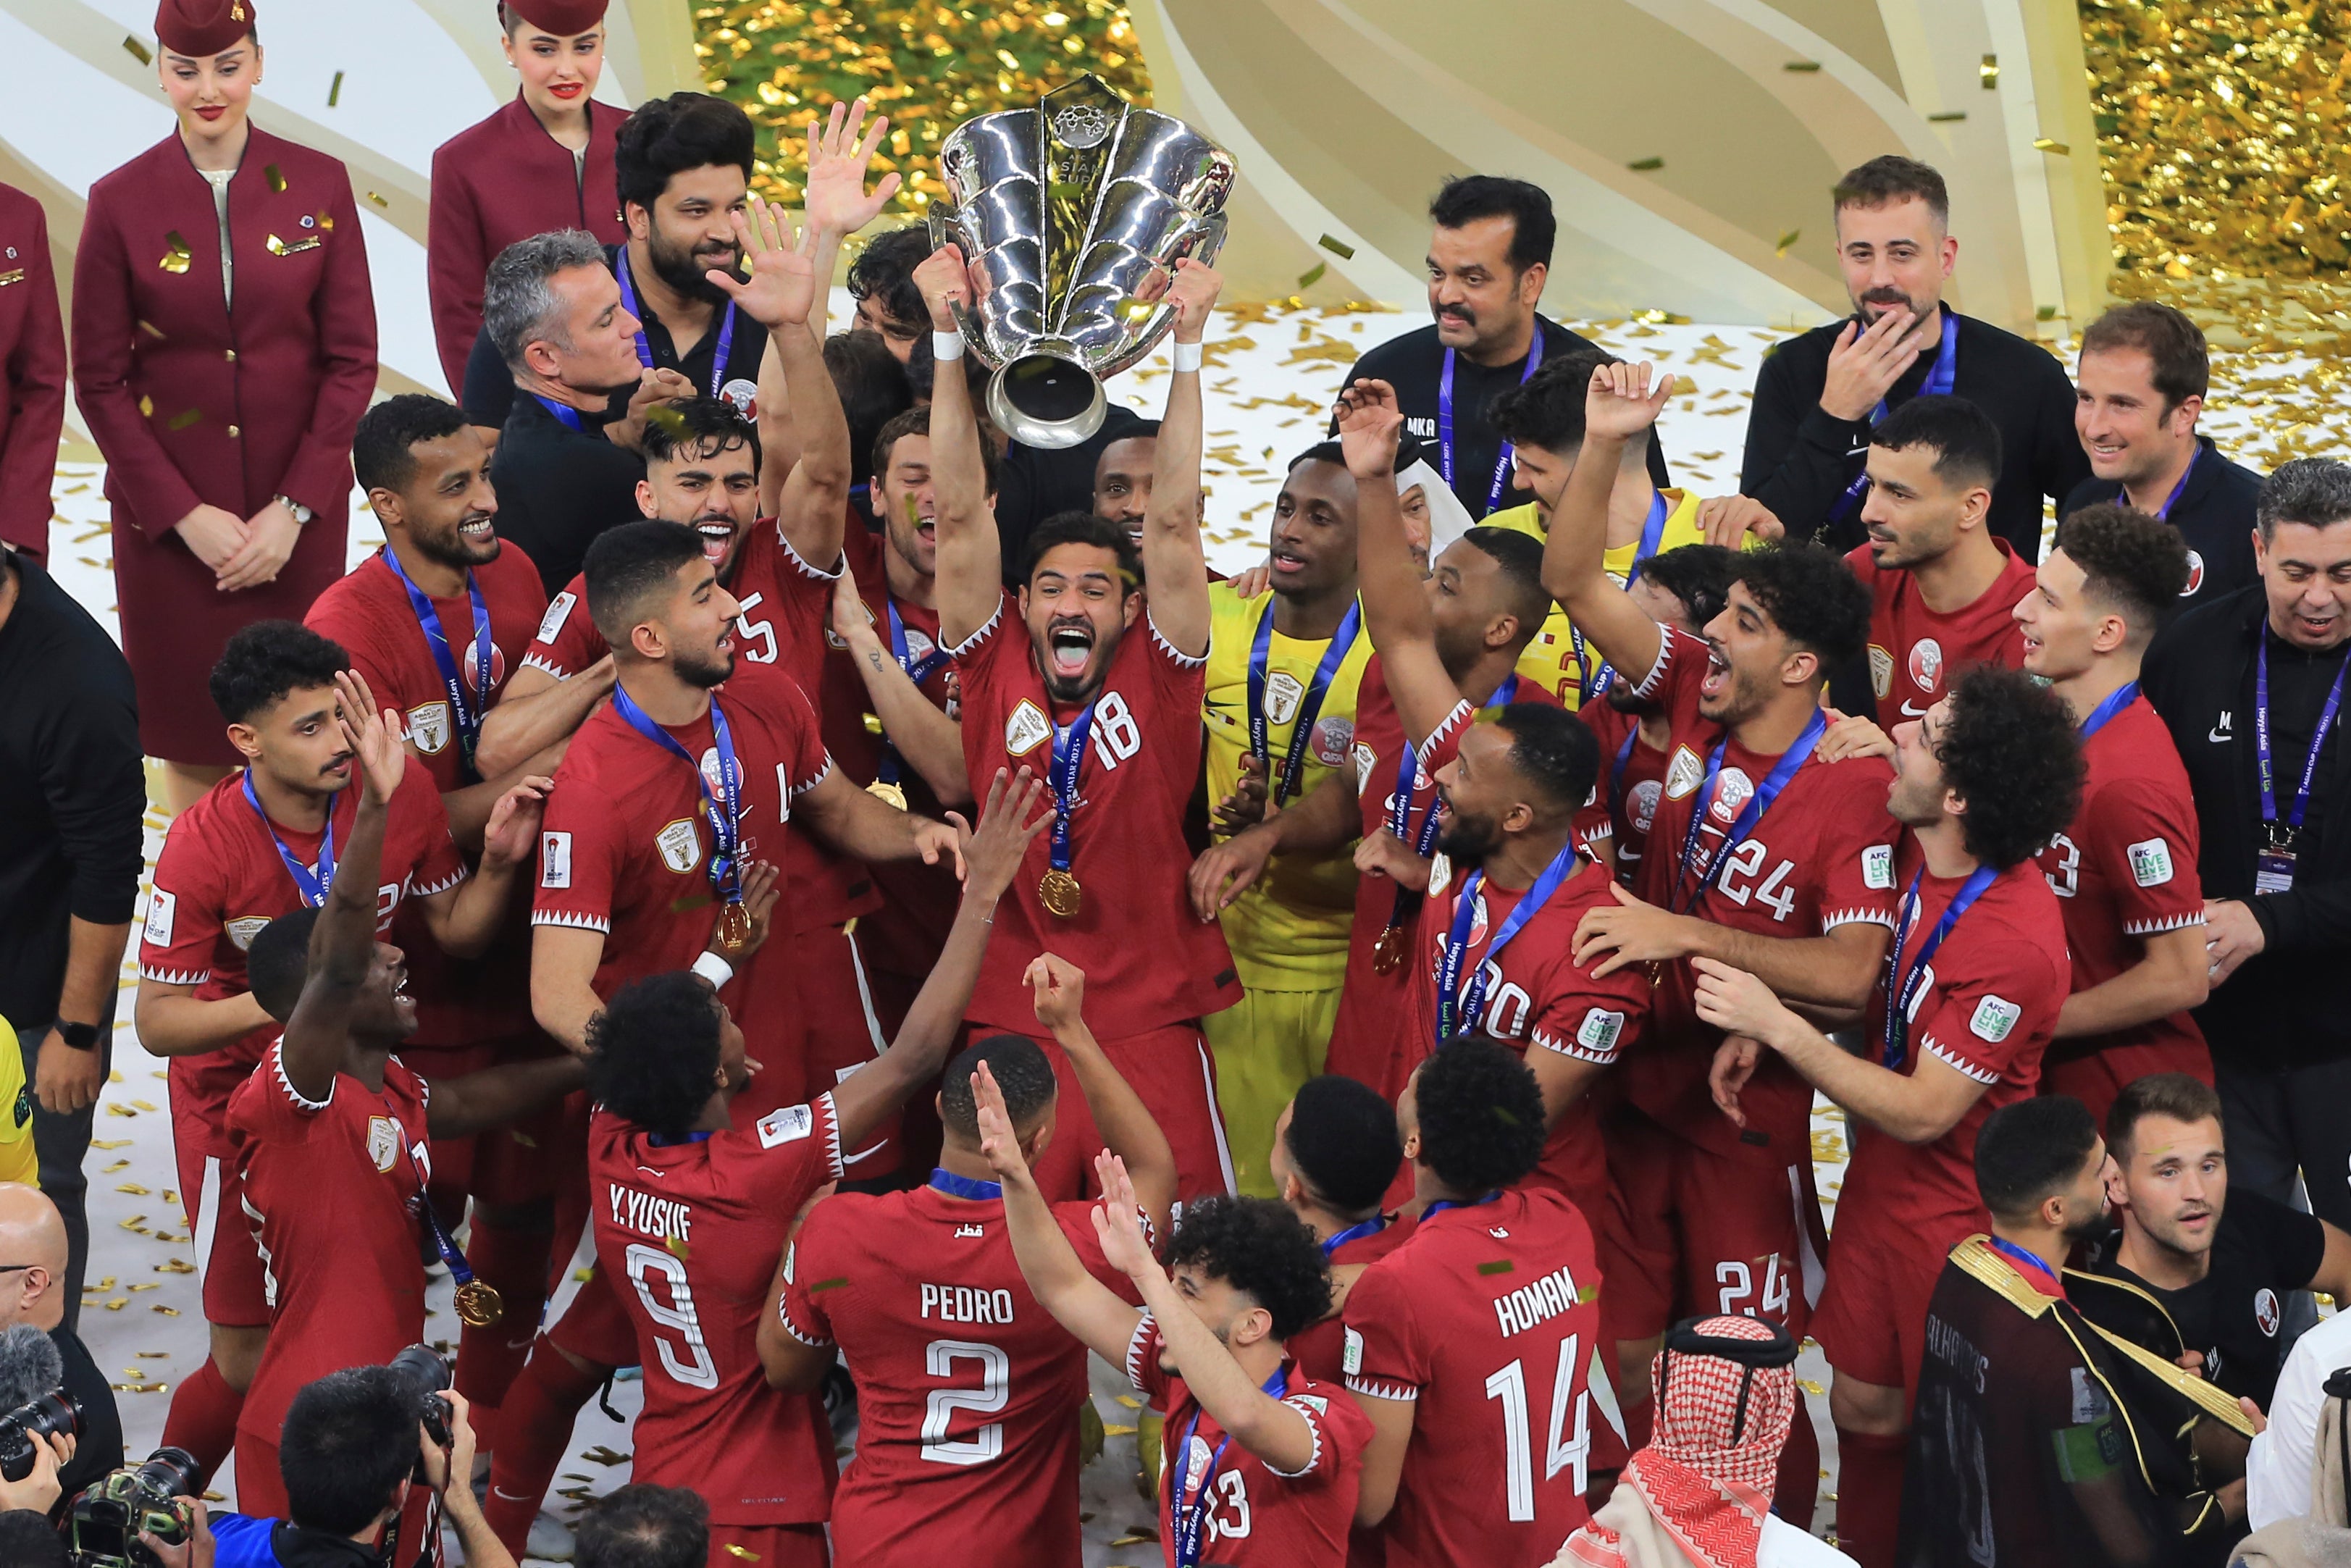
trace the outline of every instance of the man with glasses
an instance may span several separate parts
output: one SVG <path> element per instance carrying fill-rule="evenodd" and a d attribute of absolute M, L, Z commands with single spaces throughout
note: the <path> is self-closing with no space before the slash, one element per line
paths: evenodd
<path fill-rule="evenodd" d="M 47 1332 L 59 1351 L 65 1367 L 63 1389 L 78 1406 L 81 1415 L 74 1457 L 60 1469 L 57 1478 L 64 1495 L 70 1496 L 123 1464 L 124 1448 L 121 1425 L 109 1381 L 74 1331 L 66 1326 L 68 1237 L 57 1207 L 34 1186 L 0 1182 L 0 1331 L 21 1322 Z"/>

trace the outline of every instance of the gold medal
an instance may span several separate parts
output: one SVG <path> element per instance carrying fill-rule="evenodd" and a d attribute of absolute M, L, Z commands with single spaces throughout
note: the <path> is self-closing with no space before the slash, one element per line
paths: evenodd
<path fill-rule="evenodd" d="M 729 947 L 737 947 L 748 941 L 752 934 L 753 923 L 747 907 L 739 900 L 726 904 L 719 923 L 719 936 L 722 944 Z"/>
<path fill-rule="evenodd" d="M 1069 872 L 1057 868 L 1048 871 L 1040 881 L 1039 895 L 1045 907 L 1055 915 L 1065 919 L 1073 918 L 1079 914 L 1081 904 L 1081 888 L 1078 880 Z"/>
<path fill-rule="evenodd" d="M 866 787 L 867 792 L 892 807 L 902 811 L 908 810 L 907 795 L 900 783 L 877 779 Z"/>
<path fill-rule="evenodd" d="M 458 1286 L 455 1293 L 455 1309 L 465 1326 L 478 1329 L 489 1328 L 499 1322 L 503 1316 L 503 1302 L 496 1289 L 477 1280 L 471 1280 Z"/>
<path fill-rule="evenodd" d="M 1374 952 L 1374 969 L 1376 974 L 1384 975 L 1392 973 L 1401 966 L 1405 958 L 1405 940 L 1402 926 L 1391 925 L 1384 929 L 1375 942 Z"/>

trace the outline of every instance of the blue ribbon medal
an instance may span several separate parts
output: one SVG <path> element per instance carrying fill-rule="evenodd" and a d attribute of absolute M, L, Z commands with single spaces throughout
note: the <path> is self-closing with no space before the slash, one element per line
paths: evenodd
<path fill-rule="evenodd" d="M 1692 887 L 1688 885 L 1703 827 L 1716 799 L 1729 735 L 1715 745 L 1684 836 L 1681 858 L 1667 905 L 1673 913 L 1688 913 L 1711 888 L 1730 854 L 1752 831 L 1813 750 L 1826 730 L 1825 714 L 1816 708 L 1801 737 L 1782 757 L 1745 804 Z"/>
<path fill-rule="evenodd" d="M 1072 872 L 1071 816 L 1078 800 L 1078 783 L 1095 709 L 1092 702 L 1066 728 L 1056 727 L 1049 779 L 1054 793 L 1055 817 L 1050 838 L 1050 867 L 1040 880 L 1039 897 L 1046 909 L 1061 919 L 1076 918 L 1082 905 L 1082 888 Z"/>
<path fill-rule="evenodd" d="M 480 779 L 474 764 L 483 714 L 489 705 L 496 650 L 486 601 L 474 572 L 466 571 L 465 585 L 473 622 L 475 703 L 468 703 L 454 651 L 433 601 L 408 577 L 395 552 L 387 545 L 380 556 L 404 588 L 413 612 L 443 681 L 459 746 L 463 771 L 475 782 Z"/>
<path fill-rule="evenodd" d="M 895 603 L 885 590 L 883 602 L 891 650 L 901 669 L 917 688 L 948 658 L 945 651 L 934 644 L 931 652 L 917 659 L 910 654 L 905 626 Z M 909 808 L 904 783 L 904 758 L 883 730 L 876 779 L 867 791 L 902 810 Z"/>
<path fill-rule="evenodd" d="M 1503 922 L 1464 991 L 1461 987 L 1461 972 L 1484 877 L 1483 869 L 1470 873 L 1456 903 L 1453 920 L 1440 960 L 1437 979 L 1438 1001 L 1436 1042 L 1440 1045 L 1456 1035 L 1476 1031 L 1482 1019 L 1489 971 L 1497 972 L 1501 953 L 1575 870 L 1580 846 L 1572 832 L 1568 843 L 1558 852 Z"/>
<path fill-rule="evenodd" d="M 1624 585 L 1627 590 L 1639 580 L 1642 565 L 1659 552 L 1663 533 L 1672 513 L 1662 494 L 1653 493 L 1652 502 Z M 1577 665 L 1582 700 L 1588 702 L 1608 691 L 1617 676 L 1612 665 L 1604 662 L 1596 674 L 1590 674 L 1585 643 L 1582 631 L 1571 622 L 1569 628 L 1573 651 Z"/>
<path fill-rule="evenodd" d="M 615 685 L 612 699 L 615 710 L 642 736 L 686 762 L 701 793 L 715 841 L 706 868 L 715 892 L 725 904 L 718 934 L 731 946 L 749 937 L 752 919 L 744 904 L 741 879 L 739 823 L 742 813 L 742 772 L 723 711 L 714 695 L 709 709 L 721 788 L 715 793 L 698 761 L 668 731 L 647 716 L 622 686 Z"/>
<path fill-rule="evenodd" d="M 1445 351 L 1438 394 L 1439 465 L 1442 476 L 1449 488 L 1455 485 L 1455 391 L 1456 350 L 1448 347 Z M 1497 509 L 1504 494 L 1514 452 L 1512 444 L 1501 444 L 1491 478 L 1485 507 L 1477 516 L 1481 518 Z M 1544 337 L 1539 322 L 1521 377 L 1521 385 L 1532 378 L 1543 361 Z"/>
<path fill-rule="evenodd" d="M 642 365 L 648 369 L 655 368 L 655 359 L 642 323 L 643 318 L 631 275 L 627 247 L 622 246 L 614 266 L 624 311 L 641 321 L 634 341 L 636 352 Z M 723 387 L 737 325 L 737 308 L 731 298 L 725 307 L 717 340 L 715 346 L 708 392 L 711 398 L 719 398 Z"/>
<path fill-rule="evenodd" d="M 1193 1453 L 1201 1413 L 1196 1405 L 1178 1452 L 1181 1469 L 1170 1473 L 1169 1500 L 1174 1568 L 1197 1568 L 1205 1546 L 1208 1517 L 1215 1505 L 1214 1482 L 1224 1454 L 1232 1439 L 1229 1433 L 1224 1434 L 1202 1464 L 1195 1465 Z M 1270 1397 L 1280 1400 L 1287 1389 L 1286 1369 L 1277 1368 L 1261 1387 Z"/>
<path fill-rule="evenodd" d="M 276 849 L 306 907 L 320 908 L 331 886 L 335 872 L 335 842 L 333 815 L 339 795 L 329 796 L 316 867 L 306 867 L 290 852 L 259 802 L 250 768 L 243 779 L 243 793 Z"/>
<path fill-rule="evenodd" d="M 1947 307 L 1940 307 L 1942 328 L 1937 360 L 1917 395 L 1949 395 L 1955 388 L 1958 325 L 1959 317 Z M 1841 523 L 1859 508 L 1871 485 L 1865 470 L 1848 485 L 1836 505 L 1830 520 Z M 1889 408 L 1882 398 L 1869 418 L 1873 426 L 1888 417 Z"/>
<path fill-rule="evenodd" d="M 1922 871 L 1915 875 L 1901 905 L 1896 935 L 1887 953 L 1881 985 L 1885 1013 L 1881 1065 L 1896 1071 L 1906 1053 L 1909 1013 L 1927 976 L 1931 958 L 1970 907 L 1999 875 L 1994 867 L 1979 866 L 1968 878 L 1907 966 L 1900 964 L 1902 946 L 1919 915 Z"/>
<path fill-rule="evenodd" d="M 1298 796 L 1302 786 L 1304 765 L 1313 730 L 1332 683 L 1353 645 L 1360 629 L 1360 604 L 1352 604 L 1332 636 L 1293 713 L 1290 738 L 1279 777 L 1271 782 L 1271 806 L 1278 809 Z M 1270 596 L 1256 627 L 1249 657 L 1247 694 L 1250 753 L 1270 762 L 1269 667 L 1275 604 Z"/>

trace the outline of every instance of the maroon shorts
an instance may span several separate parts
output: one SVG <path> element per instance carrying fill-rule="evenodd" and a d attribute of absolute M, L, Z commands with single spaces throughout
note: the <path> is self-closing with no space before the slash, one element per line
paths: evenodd
<path fill-rule="evenodd" d="M 1851 1212 L 1855 1198 L 1844 1199 L 1847 1224 L 1842 1225 L 1812 1329 L 1832 1367 L 1840 1375 L 1873 1385 L 1906 1389 L 1906 1408 L 1915 1395 L 1931 1298 L 1951 1248 L 1977 1228 L 1971 1225 L 1922 1231 L 1887 1223 L 1855 1224 L 1861 1217 Z"/>
<path fill-rule="evenodd" d="M 1623 1338 L 1635 1340 L 1660 1336 L 1677 1318 L 1699 1313 L 1756 1316 L 1780 1322 L 1801 1340 L 1821 1292 L 1827 1246 L 1808 1154 L 1789 1162 L 1761 1149 L 1731 1156 L 1706 1149 L 1674 1134 L 1634 1106 L 1624 1105 L 1611 1117 L 1607 1162 L 1621 1212 L 1593 1225 L 1611 1304 L 1606 1314 Z"/>
<path fill-rule="evenodd" d="M 212 1150 L 225 1148 L 193 1116 L 183 1117 L 174 1106 L 175 1155 L 181 1198 L 200 1276 L 202 1307 L 207 1322 L 225 1326 L 262 1327 L 271 1322 L 266 1278 L 252 1221 L 243 1209 L 243 1185 L 232 1157 Z"/>
<path fill-rule="evenodd" d="M 562 1315 L 549 1332 L 549 1336 L 559 1348 L 592 1365 L 613 1368 L 640 1364 L 641 1357 L 632 1323 L 615 1291 L 615 1283 L 599 1262 Z"/>
<path fill-rule="evenodd" d="M 826 926 L 793 936 L 793 976 L 803 1019 L 810 1096 L 831 1090 L 885 1051 L 891 1041 L 855 933 L 848 926 Z M 893 1112 L 859 1141 L 857 1148 L 842 1150 L 846 1180 L 865 1181 L 891 1175 L 900 1165 L 899 1115 Z"/>
<path fill-rule="evenodd" d="M 1213 1056 L 1196 1023 L 1187 1022 L 1100 1042 L 1106 1057 L 1150 1112 L 1171 1146 L 1176 1169 L 1178 1199 L 1234 1192 L 1234 1178 L 1217 1101 Z M 1023 1033 L 1037 1041 L 1053 1065 L 1059 1090 L 1053 1134 L 1033 1170 L 1048 1201 L 1069 1201 L 1096 1191 L 1092 1160 L 1103 1145 L 1063 1051 L 1049 1036 L 967 1024 L 966 1043 L 1001 1033 Z"/>

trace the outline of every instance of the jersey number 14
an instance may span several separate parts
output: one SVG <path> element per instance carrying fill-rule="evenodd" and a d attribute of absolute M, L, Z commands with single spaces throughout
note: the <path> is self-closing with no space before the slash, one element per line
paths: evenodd
<path fill-rule="evenodd" d="M 1580 1334 L 1570 1334 L 1561 1343 L 1553 1385 L 1542 1479 L 1547 1483 L 1563 1469 L 1572 1468 L 1574 1491 L 1580 1497 L 1587 1488 L 1590 1443 L 1589 1391 L 1581 1381 Z M 1536 1517 L 1532 1437 L 1524 1361 L 1515 1359 L 1485 1380 L 1487 1398 L 1501 1402 L 1504 1425 L 1508 1517 L 1513 1522 L 1531 1522 Z M 1573 1432 L 1565 1430 L 1572 1405 Z"/>

